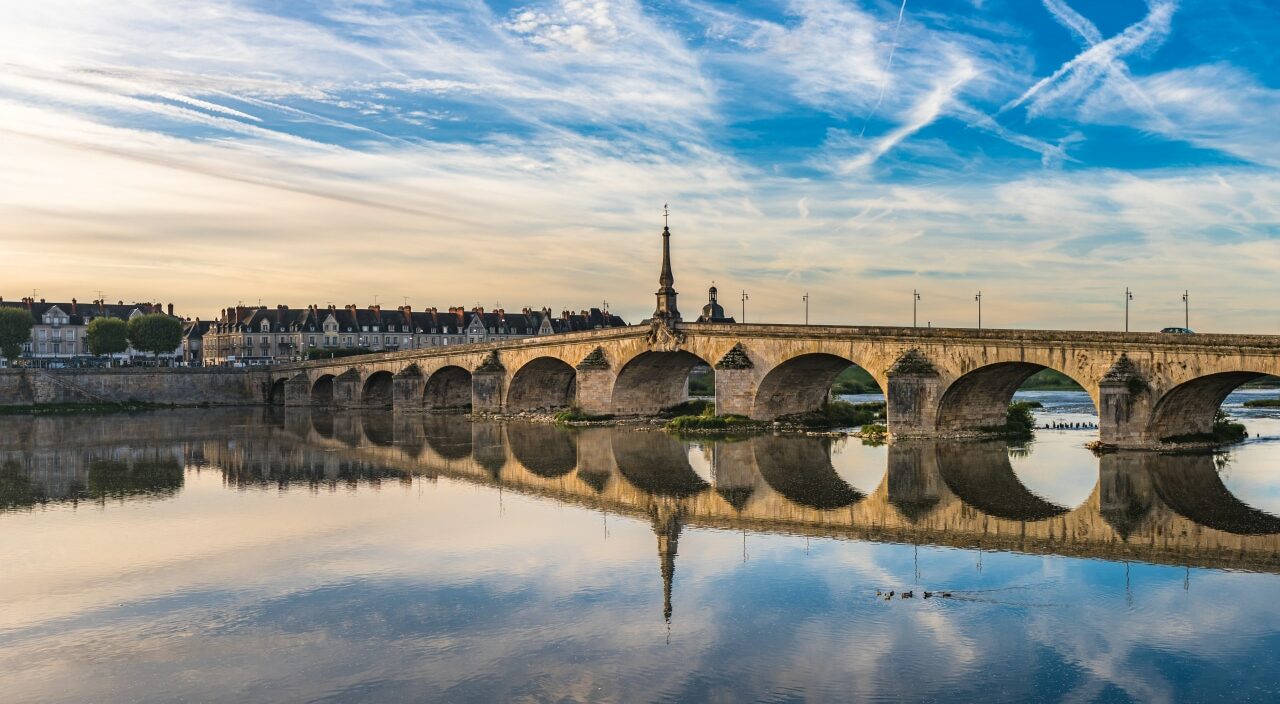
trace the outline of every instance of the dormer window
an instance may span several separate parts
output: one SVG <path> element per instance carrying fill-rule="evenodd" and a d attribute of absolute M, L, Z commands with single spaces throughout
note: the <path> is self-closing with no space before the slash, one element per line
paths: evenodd
<path fill-rule="evenodd" d="M 260 330 L 263 332 L 268 332 L 270 329 L 270 324 L 268 320 L 263 320 L 260 325 Z"/>

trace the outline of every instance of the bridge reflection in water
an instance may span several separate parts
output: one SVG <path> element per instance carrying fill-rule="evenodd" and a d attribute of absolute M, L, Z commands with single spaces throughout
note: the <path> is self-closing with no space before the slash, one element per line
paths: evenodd
<path fill-rule="evenodd" d="M 1081 470 L 1098 473 L 1093 489 L 1079 506 L 1058 505 L 1028 490 L 1014 471 L 1008 446 L 998 442 L 901 441 L 887 447 L 887 467 L 876 486 L 850 486 L 832 464 L 832 438 L 764 435 L 743 440 L 688 443 L 659 431 L 603 427 L 567 429 L 541 424 L 471 421 L 459 416 L 326 411 L 305 408 L 243 409 L 90 419 L 32 418 L 13 421 L 20 427 L 0 442 L 0 510 L 20 510 L 42 502 L 169 497 L 182 489 L 183 468 L 217 468 L 229 486 L 369 484 L 439 477 L 492 486 L 649 521 L 656 535 L 668 615 L 679 534 L 690 526 L 1208 567 L 1280 572 L 1280 519 L 1238 500 L 1223 483 L 1214 455 L 1129 452 L 1095 457 L 1080 449 Z M 690 453 L 702 453 L 709 466 L 699 473 Z"/>

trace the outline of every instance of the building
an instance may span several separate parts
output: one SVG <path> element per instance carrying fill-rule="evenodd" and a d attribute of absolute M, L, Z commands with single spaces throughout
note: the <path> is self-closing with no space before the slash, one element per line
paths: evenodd
<path fill-rule="evenodd" d="M 445 312 L 434 308 L 414 312 L 410 305 L 385 310 L 376 305 L 361 309 L 353 305 L 320 307 L 313 304 L 302 308 L 229 306 L 199 334 L 203 365 L 255 365 L 294 360 L 317 354 L 343 355 L 364 352 L 387 352 L 436 346 L 474 343 L 628 325 L 619 317 L 596 308 L 575 313 L 564 311 L 557 317 L 548 309 L 535 310 L 527 308 L 518 313 L 477 308 L 450 307 Z"/>
<path fill-rule="evenodd" d="M 702 309 L 702 313 L 699 317 L 696 322 L 703 323 L 734 323 L 735 319 L 730 316 L 726 316 L 723 308 L 718 302 L 718 290 L 714 284 L 708 289 L 708 302 Z"/>
<path fill-rule="evenodd" d="M 190 366 L 203 366 L 203 338 L 213 323 L 209 321 L 202 321 L 198 316 L 194 321 L 190 320 L 184 321 L 181 351 L 183 364 Z"/>
<path fill-rule="evenodd" d="M 38 300 L 28 297 L 15 301 L 6 301 L 0 296 L 0 306 L 21 308 L 27 310 L 35 321 L 29 342 L 24 344 L 21 358 L 28 367 L 54 367 L 75 366 L 99 359 L 90 353 L 87 342 L 87 326 L 94 318 L 111 317 L 127 321 L 138 316 L 154 313 L 174 315 L 172 302 L 165 307 L 158 303 L 137 303 L 125 304 L 122 300 L 113 305 L 97 299 L 85 305 L 73 297 L 69 302 L 49 302 L 42 298 Z M 125 352 L 111 356 L 117 364 L 131 364 L 152 356 L 129 347 Z M 177 357 L 182 350 L 178 349 L 173 354 Z"/>

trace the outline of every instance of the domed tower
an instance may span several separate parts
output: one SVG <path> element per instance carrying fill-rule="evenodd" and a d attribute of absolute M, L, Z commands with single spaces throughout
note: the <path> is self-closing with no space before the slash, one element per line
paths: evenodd
<path fill-rule="evenodd" d="M 718 302 L 718 290 L 713 281 L 713 285 L 708 289 L 708 303 L 702 308 L 702 312 L 697 322 L 704 323 L 708 322 L 721 323 L 731 323 L 735 322 L 734 318 L 726 316 L 723 308 Z"/>

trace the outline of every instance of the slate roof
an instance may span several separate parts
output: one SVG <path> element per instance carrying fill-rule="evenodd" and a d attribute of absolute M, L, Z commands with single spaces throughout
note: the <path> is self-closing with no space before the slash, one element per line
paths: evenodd
<path fill-rule="evenodd" d="M 38 324 L 42 324 L 44 314 L 56 307 L 68 316 L 68 325 L 84 325 L 96 317 L 112 317 L 125 320 L 136 310 L 143 314 L 166 313 L 165 306 L 159 303 L 136 303 L 126 304 L 122 301 L 113 304 L 95 301 L 83 302 L 73 299 L 69 302 L 55 302 L 42 299 L 38 300 L 29 297 L 17 300 L 8 300 L 0 299 L 0 306 L 26 309 L 31 314 Z"/>

